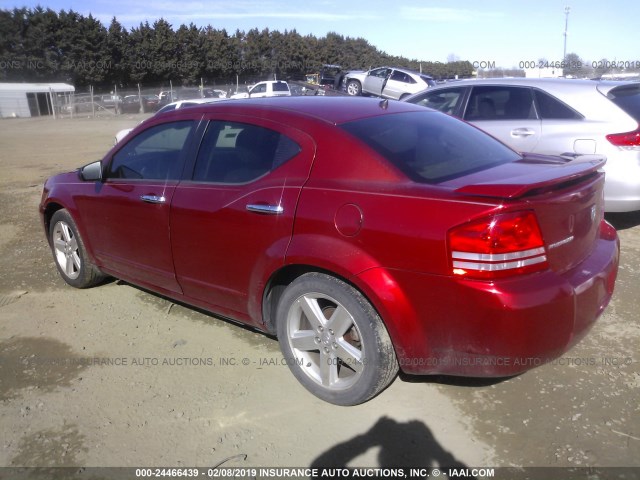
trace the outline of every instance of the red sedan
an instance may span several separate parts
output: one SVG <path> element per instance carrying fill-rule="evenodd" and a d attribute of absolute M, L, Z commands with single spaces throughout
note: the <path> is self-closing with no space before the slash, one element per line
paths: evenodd
<path fill-rule="evenodd" d="M 374 397 L 392 381 L 399 368 L 408 373 L 478 376 L 512 376 L 561 355 L 586 333 L 611 299 L 618 266 L 619 244 L 615 230 L 603 219 L 603 158 L 596 157 L 577 163 L 558 157 L 521 155 L 472 126 L 444 114 L 410 104 L 359 98 L 297 97 L 223 102 L 156 115 L 137 127 L 124 143 L 116 145 L 102 160 L 46 181 L 39 211 L 60 274 L 72 287 L 90 287 L 108 274 L 277 336 L 284 356 L 296 378 L 316 396 L 335 404 L 354 405 Z"/>

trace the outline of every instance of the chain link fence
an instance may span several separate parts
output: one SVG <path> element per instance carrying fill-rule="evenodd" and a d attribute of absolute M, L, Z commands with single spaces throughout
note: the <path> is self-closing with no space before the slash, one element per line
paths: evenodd
<path fill-rule="evenodd" d="M 53 97 L 55 115 L 59 118 L 96 118 L 127 114 L 150 113 L 155 112 L 165 105 L 172 102 L 197 98 L 230 98 L 233 94 L 247 92 L 249 84 L 236 84 L 201 85 L 194 87 L 175 87 L 170 84 L 146 85 L 123 89 L 116 86 L 109 90 L 90 87 L 79 88 L 72 94 L 60 94 Z M 343 93 L 327 87 L 300 81 L 288 81 L 292 95 L 338 95 Z"/>

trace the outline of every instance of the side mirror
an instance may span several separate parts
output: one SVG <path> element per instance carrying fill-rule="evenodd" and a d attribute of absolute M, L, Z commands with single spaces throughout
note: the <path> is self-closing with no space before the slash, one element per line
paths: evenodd
<path fill-rule="evenodd" d="M 102 168 L 101 161 L 97 161 L 84 166 L 85 167 L 80 168 L 79 173 L 80 178 L 85 181 L 102 181 Z"/>

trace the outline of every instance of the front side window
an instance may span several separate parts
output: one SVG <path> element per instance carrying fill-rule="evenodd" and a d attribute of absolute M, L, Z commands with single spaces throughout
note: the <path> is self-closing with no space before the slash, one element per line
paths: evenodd
<path fill-rule="evenodd" d="M 298 144 L 286 136 L 273 130 L 260 126 L 237 122 L 211 121 L 208 127 L 197 157 L 193 178 L 196 182 L 206 182 L 236 184 L 250 182 L 277 168 L 300 152 L 301 148 Z"/>
<path fill-rule="evenodd" d="M 370 72 L 370 76 L 372 76 L 380 78 L 384 78 L 388 75 L 390 70 L 387 68 L 379 68 L 371 71 Z"/>
<path fill-rule="evenodd" d="M 445 89 L 433 91 L 423 94 L 420 99 L 415 102 L 416 104 L 438 110 L 448 114 L 452 114 L 458 105 L 462 97 L 463 89 L 459 88 L 453 88 L 449 89 Z"/>
<path fill-rule="evenodd" d="M 381 116 L 353 121 L 341 127 L 358 138 L 381 155 L 416 182 L 435 184 L 520 159 L 520 155 L 482 131 L 453 117 L 425 110 L 424 112 L 415 112 Z"/>
<path fill-rule="evenodd" d="M 266 91 L 266 84 L 258 84 L 251 90 L 251 94 L 265 93 Z"/>
<path fill-rule="evenodd" d="M 182 153 L 193 126 L 193 121 L 178 121 L 154 126 L 142 132 L 132 139 L 114 155 L 107 173 L 107 178 L 116 179 L 145 180 L 179 180 L 182 169 Z"/>
<path fill-rule="evenodd" d="M 468 121 L 501 120 L 513 120 L 536 119 L 536 114 L 533 102 L 533 97 L 531 89 L 527 87 L 495 86 L 479 86 L 472 89 L 464 119 Z"/>

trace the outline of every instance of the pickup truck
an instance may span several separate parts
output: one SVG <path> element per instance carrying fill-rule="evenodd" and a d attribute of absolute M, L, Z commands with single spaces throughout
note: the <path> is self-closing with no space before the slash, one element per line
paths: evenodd
<path fill-rule="evenodd" d="M 231 96 L 232 99 L 247 98 L 259 98 L 266 97 L 287 96 L 291 96 L 291 92 L 288 83 L 285 81 L 262 81 L 250 87 L 247 92 L 237 93 Z"/>

